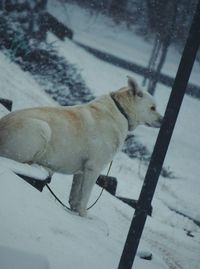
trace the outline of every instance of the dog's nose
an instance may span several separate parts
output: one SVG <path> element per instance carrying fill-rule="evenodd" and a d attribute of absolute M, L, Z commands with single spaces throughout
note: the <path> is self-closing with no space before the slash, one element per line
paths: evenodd
<path fill-rule="evenodd" d="M 158 120 L 159 128 L 161 126 L 163 121 L 163 117 L 161 115 Z"/>
<path fill-rule="evenodd" d="M 163 121 L 163 117 L 161 116 L 160 115 L 159 121 L 160 125 L 161 125 Z"/>

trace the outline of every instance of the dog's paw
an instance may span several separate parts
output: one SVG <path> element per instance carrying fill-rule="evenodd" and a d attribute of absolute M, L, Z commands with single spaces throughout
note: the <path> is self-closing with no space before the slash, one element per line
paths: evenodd
<path fill-rule="evenodd" d="M 83 217 L 87 217 L 87 209 L 78 209 L 79 216 Z"/>

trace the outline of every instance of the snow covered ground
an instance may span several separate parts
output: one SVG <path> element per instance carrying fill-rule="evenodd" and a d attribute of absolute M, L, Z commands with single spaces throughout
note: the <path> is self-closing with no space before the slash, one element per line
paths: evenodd
<path fill-rule="evenodd" d="M 82 269 L 88 269 L 117 268 L 120 257 L 134 210 L 113 197 L 105 191 L 97 204 L 89 212 L 89 218 L 82 218 L 72 214 L 58 205 L 46 189 L 41 194 L 10 171 L 5 164 L 0 163 L 0 220 L 0 268 L 4 269 L 5 259 L 1 253 L 10 253 L 9 260 L 18 256 L 13 254 L 12 250 L 16 249 L 21 253 L 32 255 L 32 259 L 40 256 L 37 268 Z M 139 248 L 139 250 L 153 252 L 153 261 L 147 261 L 136 257 L 134 268 L 139 269 L 177 269 L 199 269 L 200 259 L 200 228 L 190 219 L 192 218 L 200 222 L 199 196 L 200 192 L 200 169 L 199 165 L 200 157 L 199 139 L 200 125 L 198 118 L 200 111 L 200 102 L 185 95 L 184 101 L 166 159 L 165 166 L 172 170 L 176 178 L 172 179 L 160 177 L 156 193 L 153 202 L 153 216 L 148 218 Z M 96 96 L 116 89 L 126 84 L 126 75 L 133 75 L 141 84 L 142 78 L 124 70 L 98 60 L 70 41 L 59 41 L 53 35 L 49 35 L 49 42 L 56 40 L 56 47 L 60 54 L 70 62 L 76 64 L 87 84 Z M 22 71 L 0 52 L 0 97 L 9 98 L 14 101 L 14 109 L 40 105 L 57 105 L 42 90 L 29 74 Z M 137 199 L 141 188 L 146 169 L 144 165 L 136 160 L 129 159 L 125 154 L 121 153 L 115 159 L 110 174 L 117 177 L 118 181 L 117 195 L 124 196 Z M 51 185 L 62 200 L 67 202 L 70 189 L 71 177 L 55 173 Z M 145 127 L 140 127 L 135 131 L 136 137 L 152 151 L 158 131 Z M 156 94 L 158 106 L 163 113 L 170 93 L 169 88 L 159 85 Z M 101 42 L 111 40 L 117 54 L 126 44 L 119 42 L 118 35 L 113 35 L 107 24 L 106 32 Z M 134 34 L 134 40 L 138 45 L 134 50 L 127 42 L 127 55 L 136 58 L 140 53 L 136 48 L 142 48 L 144 43 Z M 173 50 L 172 55 L 173 61 L 169 60 L 166 66 L 166 70 L 177 70 L 178 55 Z M 199 71 L 195 65 L 192 77 L 194 82 L 200 86 Z M 91 198 L 90 204 L 95 200 L 101 189 L 96 185 Z M 89 28 L 83 37 L 77 33 L 77 39 L 82 38 L 92 40 L 93 30 L 89 36 Z M 15 258 L 15 269 L 22 269 L 21 258 Z M 188 218 L 174 212 L 170 208 L 189 216 Z M 0 116 L 7 112 L 0 105 Z M 105 26 L 98 21 L 97 25 L 105 30 Z M 97 41 L 99 37 L 97 32 L 93 39 Z M 142 58 L 138 56 L 138 61 L 142 64 Z M 192 237 L 187 235 L 187 231 L 191 231 Z M 123 32 L 124 38 L 128 39 L 127 35 Z M 96 27 L 94 22 L 89 25 Z"/>

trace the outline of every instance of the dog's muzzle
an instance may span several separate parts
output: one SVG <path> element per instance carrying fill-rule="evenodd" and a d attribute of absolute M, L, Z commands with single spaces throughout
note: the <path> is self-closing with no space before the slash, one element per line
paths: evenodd
<path fill-rule="evenodd" d="M 158 128 L 160 128 L 162 124 L 163 120 L 163 118 L 164 117 L 160 116 L 159 119 L 154 122 L 150 123 L 146 122 L 145 125 L 149 127 Z"/>

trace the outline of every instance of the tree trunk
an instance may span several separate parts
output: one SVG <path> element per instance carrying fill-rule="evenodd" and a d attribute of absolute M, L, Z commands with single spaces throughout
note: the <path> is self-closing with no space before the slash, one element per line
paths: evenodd
<path fill-rule="evenodd" d="M 156 61 L 158 57 L 161 47 L 161 43 L 156 35 L 154 42 L 154 44 L 152 52 L 149 60 L 148 67 L 147 66 L 149 75 L 150 77 L 151 75 L 152 70 L 154 70 L 156 63 Z M 146 82 L 148 78 L 147 76 L 144 76 L 143 85 L 144 87 L 146 84 Z"/>
<path fill-rule="evenodd" d="M 109 10 L 110 15 L 118 22 L 121 20 L 119 19 L 123 19 L 125 14 L 128 2 L 128 0 L 112 0 Z"/>
<path fill-rule="evenodd" d="M 166 10 L 162 11 L 171 14 L 171 21 L 170 18 L 165 17 L 163 20 L 162 25 L 166 25 L 164 29 L 158 29 L 158 33 L 155 38 L 155 43 L 149 63 L 149 71 L 150 73 L 152 69 L 155 69 L 156 73 L 156 75 L 151 78 L 149 78 L 148 91 L 150 94 L 154 95 L 157 82 L 159 77 L 166 58 L 169 46 L 170 46 L 172 36 L 174 31 L 176 18 L 177 14 L 177 3 L 175 2 L 171 2 L 169 1 L 167 7 L 166 5 Z M 156 61 L 159 56 L 159 60 L 156 69 L 155 68 Z M 158 47 L 157 42 L 161 43 Z M 158 36 L 160 37 L 158 41 Z M 161 53 L 159 53 L 160 51 L 161 49 Z"/>
<path fill-rule="evenodd" d="M 159 75 L 160 77 L 161 70 L 165 61 L 167 54 L 170 43 L 170 40 L 169 43 L 164 45 L 163 43 L 162 48 L 162 50 L 159 62 L 157 66 L 156 73 L 155 77 L 149 81 L 148 90 L 148 92 L 152 95 L 156 94 L 155 93 L 156 85 L 158 81 Z"/>

